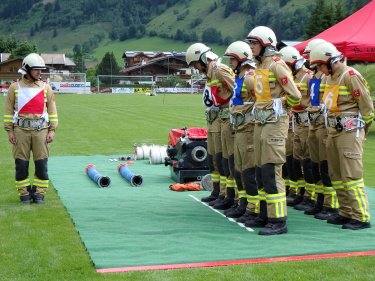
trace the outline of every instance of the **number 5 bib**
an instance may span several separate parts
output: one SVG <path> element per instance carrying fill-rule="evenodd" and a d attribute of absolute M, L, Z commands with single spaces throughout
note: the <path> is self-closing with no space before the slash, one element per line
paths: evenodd
<path fill-rule="evenodd" d="M 256 101 L 259 102 L 272 101 L 272 99 L 269 82 L 269 75 L 270 73 L 269 69 L 258 69 L 256 71 L 254 83 L 255 83 L 255 91 Z"/>

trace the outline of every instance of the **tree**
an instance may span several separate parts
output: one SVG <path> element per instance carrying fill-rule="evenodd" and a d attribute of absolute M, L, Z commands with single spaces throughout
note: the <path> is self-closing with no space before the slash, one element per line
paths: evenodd
<path fill-rule="evenodd" d="M 85 71 L 84 60 L 83 56 L 82 49 L 80 46 L 79 49 L 78 47 L 74 53 L 73 60 L 75 64 L 75 67 L 73 69 L 74 72 L 79 73 L 83 73 Z"/>
<path fill-rule="evenodd" d="M 190 85 L 185 81 L 183 80 L 179 77 L 174 75 L 170 75 L 165 79 L 164 83 L 166 87 L 187 87 Z"/>
<path fill-rule="evenodd" d="M 29 44 L 27 40 L 24 41 L 18 45 L 18 47 L 12 50 L 11 54 L 10 59 L 13 58 L 20 57 L 24 57 L 31 53 L 37 53 L 38 51 L 35 44 Z"/>
<path fill-rule="evenodd" d="M 205 29 L 202 34 L 202 41 L 209 43 L 215 43 L 222 44 L 223 42 L 221 32 L 217 31 L 215 28 L 211 27 L 212 28 Z"/>
<path fill-rule="evenodd" d="M 57 32 L 56 27 L 53 32 L 53 36 L 54 38 L 57 37 Z"/>
<path fill-rule="evenodd" d="M 306 40 L 313 37 L 323 31 L 322 27 L 321 18 L 322 11 L 324 11 L 326 5 L 324 0 L 317 0 L 315 6 L 311 12 L 304 30 Z"/>
<path fill-rule="evenodd" d="M 183 40 L 184 36 L 184 32 L 183 34 L 182 30 L 178 29 L 176 32 L 175 36 L 174 37 L 175 40 Z"/>
<path fill-rule="evenodd" d="M 113 53 L 114 52 L 108 53 L 110 52 L 107 52 L 100 63 L 97 66 L 96 71 L 96 75 L 118 75 L 121 68 L 119 66 Z M 105 83 L 109 84 L 111 80 L 110 78 L 106 79 L 103 79 L 104 83 Z"/>
<path fill-rule="evenodd" d="M 335 22 L 337 23 L 343 20 L 344 18 L 345 20 L 345 16 L 344 14 L 342 0 L 340 0 L 336 3 L 335 8 L 335 16 L 334 14 Z"/>
<path fill-rule="evenodd" d="M 31 27 L 30 32 L 30 37 L 33 37 L 35 34 L 34 29 L 35 28 Z"/>
<path fill-rule="evenodd" d="M 86 80 L 87 82 L 91 82 L 91 86 L 96 86 L 97 82 L 96 71 L 96 66 L 91 66 L 93 67 L 90 67 L 85 71 L 86 75 Z"/>

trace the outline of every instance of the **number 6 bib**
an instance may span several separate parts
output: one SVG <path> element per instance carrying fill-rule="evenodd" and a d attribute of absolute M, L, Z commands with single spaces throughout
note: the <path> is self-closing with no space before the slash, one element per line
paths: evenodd
<path fill-rule="evenodd" d="M 334 85 L 330 86 L 326 86 L 323 97 L 323 102 L 327 109 L 328 109 L 332 112 L 338 113 L 342 113 L 341 112 L 338 108 L 337 102 L 339 93 L 339 85 Z"/>

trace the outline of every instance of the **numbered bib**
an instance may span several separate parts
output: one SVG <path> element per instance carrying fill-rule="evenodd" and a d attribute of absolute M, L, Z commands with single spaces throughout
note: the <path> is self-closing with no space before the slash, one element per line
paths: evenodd
<path fill-rule="evenodd" d="M 333 85 L 331 86 L 326 86 L 323 97 L 323 102 L 325 106 L 329 111 L 337 113 L 341 113 L 341 112 L 338 108 L 337 102 L 339 94 L 339 85 Z"/>
<path fill-rule="evenodd" d="M 202 99 L 203 105 L 207 107 L 212 107 L 214 104 L 212 100 L 212 96 L 211 89 L 212 87 L 206 85 L 203 92 Z M 214 86 L 215 88 L 218 86 Z"/>
<path fill-rule="evenodd" d="M 243 105 L 244 103 L 241 96 L 241 91 L 242 89 L 245 76 L 242 79 L 236 76 L 235 79 L 233 94 L 233 98 L 232 96 L 233 101 L 233 105 Z"/>
<path fill-rule="evenodd" d="M 321 81 L 321 79 L 311 79 L 309 83 L 310 93 L 310 97 L 311 105 L 314 106 L 320 106 L 319 96 L 319 92 Z"/>
<path fill-rule="evenodd" d="M 269 69 L 258 69 L 255 74 L 255 80 L 254 78 L 255 87 L 255 91 L 256 101 L 259 102 L 272 101 L 272 99 L 269 82 Z"/>

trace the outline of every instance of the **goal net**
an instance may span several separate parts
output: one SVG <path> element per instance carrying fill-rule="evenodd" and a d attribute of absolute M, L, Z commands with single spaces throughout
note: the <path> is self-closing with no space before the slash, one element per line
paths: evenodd
<path fill-rule="evenodd" d="M 99 94 L 113 93 L 120 94 L 126 94 L 147 93 L 151 93 L 155 87 L 156 83 L 153 78 L 153 76 L 129 76 L 107 75 L 97 75 L 97 83 L 96 92 Z"/>
<path fill-rule="evenodd" d="M 52 88 L 55 92 L 60 93 L 76 93 L 80 94 L 91 93 L 90 87 L 91 87 L 90 82 L 86 82 L 86 73 L 66 73 L 60 72 L 62 73 L 42 73 L 42 79 L 47 81 L 47 82 Z"/>

